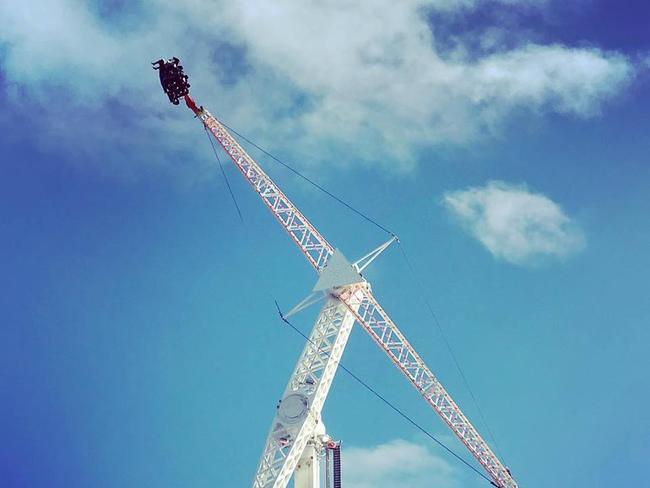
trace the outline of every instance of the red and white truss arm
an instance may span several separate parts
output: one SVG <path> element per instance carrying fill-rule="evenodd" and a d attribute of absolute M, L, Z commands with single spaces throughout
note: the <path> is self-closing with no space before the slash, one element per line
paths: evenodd
<path fill-rule="evenodd" d="M 291 429 L 290 438 L 285 438 L 283 431 L 289 425 L 281 419 L 283 414 L 279 411 L 270 432 L 254 483 L 254 488 L 284 488 L 320 416 L 320 411 L 345 344 L 354 317 L 402 372 L 484 468 L 496 486 L 500 488 L 517 488 L 517 483 L 489 447 L 380 305 L 371 292 L 369 283 L 359 276 L 359 282 L 336 289 L 322 311 L 312 333 L 312 339 L 322 346 L 322 350 L 308 343 L 300 359 L 283 398 L 292 398 L 282 409 L 300 410 L 300 402 L 294 394 L 305 386 L 304 379 L 310 376 L 302 370 L 315 356 L 320 369 L 328 372 L 323 379 L 318 375 L 313 377 L 318 394 L 307 401 L 308 411 Z M 230 134 L 223 125 L 206 110 L 197 107 L 189 96 L 185 96 L 185 101 L 216 139 L 316 270 L 321 274 L 333 253 L 334 249 Z M 332 354 L 328 360 L 321 351 Z M 324 330 L 329 330 L 323 343 Z"/>
<path fill-rule="evenodd" d="M 338 296 L 349 308 L 359 323 L 409 380 L 427 402 L 443 420 L 484 468 L 497 486 L 501 488 L 517 488 L 517 484 L 506 469 L 462 412 L 458 406 L 380 305 L 371 292 L 369 284 L 365 282 L 348 288 Z"/>
<path fill-rule="evenodd" d="M 324 267 L 329 257 L 333 252 L 333 248 L 253 159 L 246 152 L 220 122 L 206 110 L 197 108 L 191 97 L 187 96 L 185 98 L 187 104 L 196 114 L 226 152 L 246 179 L 260 196 L 265 204 L 270 210 L 315 269 L 319 271 Z"/>

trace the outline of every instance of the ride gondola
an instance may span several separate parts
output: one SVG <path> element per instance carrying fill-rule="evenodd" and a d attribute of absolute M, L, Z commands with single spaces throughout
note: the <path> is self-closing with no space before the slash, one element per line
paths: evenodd
<path fill-rule="evenodd" d="M 188 76 L 183 72 L 183 68 L 178 58 L 174 57 L 167 61 L 160 59 L 152 64 L 154 70 L 159 70 L 159 74 L 160 82 L 171 103 L 175 105 L 179 105 L 179 99 L 189 94 L 189 89 Z"/>

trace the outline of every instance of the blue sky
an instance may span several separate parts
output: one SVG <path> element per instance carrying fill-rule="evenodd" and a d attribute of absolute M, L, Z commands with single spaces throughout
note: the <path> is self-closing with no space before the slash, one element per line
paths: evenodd
<path fill-rule="evenodd" d="M 549 486 L 570 488 L 643 485 L 650 443 L 648 342 L 650 243 L 649 86 L 650 46 L 647 5 L 640 1 L 464 0 L 345 2 L 92 2 L 55 0 L 0 4 L 0 102 L 0 230 L 1 304 L 4 314 L 0 329 L 0 485 L 12 487 L 249 486 L 275 406 L 304 342 L 277 319 L 274 298 L 287 310 L 312 288 L 316 276 L 231 165 L 226 168 L 245 220 L 240 223 L 200 126 L 186 110 L 168 104 L 148 63 L 171 54 L 183 58 L 195 98 L 221 118 L 398 233 L 475 393 L 504 458 L 522 487 Z M 337 375 L 323 417 L 331 435 L 344 441 L 344 479 L 349 488 L 489 487 L 342 374 Z M 367 272 L 377 296 L 480 431 L 486 430 L 397 248 L 390 250 Z M 385 240 L 385 235 L 251 149 L 252 153 L 329 240 L 353 259 Z M 463 449 L 362 330 L 355 327 L 343 362 L 460 453 Z M 293 319 L 306 332 L 318 308 L 310 308 Z"/>

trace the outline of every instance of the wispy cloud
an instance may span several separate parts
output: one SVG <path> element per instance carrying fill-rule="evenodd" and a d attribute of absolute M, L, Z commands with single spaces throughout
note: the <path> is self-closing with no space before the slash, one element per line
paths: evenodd
<path fill-rule="evenodd" d="M 370 447 L 345 447 L 343 456 L 345 485 L 352 488 L 429 488 L 433 486 L 441 488 L 452 488 L 458 486 L 456 470 L 443 459 L 434 454 L 424 445 L 400 439 Z"/>
<path fill-rule="evenodd" d="M 159 144 L 167 155 L 176 147 L 179 159 L 190 160 L 201 134 L 167 104 L 147 63 L 161 56 L 179 55 L 191 76 L 192 90 L 209 108 L 269 147 L 304 163 L 324 160 L 380 164 L 404 170 L 414 166 L 420 149 L 443 143 L 465 143 L 496 132 L 519 110 L 534 113 L 557 112 L 585 117 L 597 114 L 604 103 L 619 94 L 631 80 L 635 68 L 624 55 L 592 48 L 526 43 L 468 58 L 459 51 L 452 56 L 440 49 L 426 9 L 463 11 L 483 2 L 478 0 L 336 1 L 323 2 L 291 0 L 264 2 L 194 0 L 182 3 L 157 0 L 143 4 L 117 1 L 113 11 L 97 2 L 27 0 L 0 4 L 0 16 L 4 21 L 0 37 L 5 53 L 0 66 L 6 78 L 14 109 L 22 113 L 26 107 L 38 112 L 41 141 L 60 150 L 112 155 L 115 164 L 136 165 L 147 159 L 160 161 Z M 541 4 L 533 0 L 499 0 L 498 4 Z"/>
<path fill-rule="evenodd" d="M 582 249 L 585 242 L 583 234 L 575 222 L 568 217 L 557 203 L 542 194 L 529 191 L 525 185 L 513 185 L 493 180 L 483 187 L 474 187 L 463 190 L 446 193 L 443 199 L 444 204 L 448 210 L 463 226 L 468 232 L 477 239 L 496 257 L 517 265 L 537 263 L 542 258 L 564 258 Z"/>
<path fill-rule="evenodd" d="M 490 3 L 495 4 L 499 4 L 514 5 L 530 7 L 540 7 L 546 5 L 551 0 L 430 0 L 429 3 L 433 9 L 445 11 L 454 11 L 475 8 L 477 5 Z"/>

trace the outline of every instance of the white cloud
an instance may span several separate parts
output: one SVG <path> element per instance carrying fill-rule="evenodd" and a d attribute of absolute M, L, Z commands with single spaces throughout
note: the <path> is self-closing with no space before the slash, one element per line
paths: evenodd
<path fill-rule="evenodd" d="M 624 86 L 632 70 L 623 56 L 605 53 L 595 49 L 574 49 L 558 46 L 526 45 L 512 51 L 496 54 L 476 61 L 443 58 L 437 50 L 435 37 L 420 8 L 429 2 L 392 2 L 388 0 L 376 0 L 372 2 L 297 2 L 284 0 L 263 8 L 244 8 L 241 3 L 232 3 L 233 24 L 240 26 L 238 33 L 259 64 L 267 65 L 317 100 L 313 108 L 299 116 L 300 127 L 314 140 L 332 139 L 342 144 L 365 146 L 366 157 L 380 161 L 386 156 L 408 162 L 415 147 L 443 142 L 465 142 L 478 136 L 481 132 L 497 130 L 503 121 L 517 109 L 554 110 L 580 115 L 590 115 Z"/>
<path fill-rule="evenodd" d="M 531 192 L 523 185 L 512 185 L 494 180 L 483 187 L 475 187 L 464 190 L 446 193 L 443 199 L 445 206 L 456 219 L 496 257 L 514 264 L 530 264 L 547 257 L 564 258 L 580 250 L 584 245 L 584 237 L 580 229 L 563 211 L 560 206 L 544 195 Z"/>
<path fill-rule="evenodd" d="M 487 3 L 511 5 L 517 5 L 531 7 L 540 7 L 545 5 L 551 0 L 430 0 L 430 5 L 437 10 L 446 11 L 451 11 L 475 8 L 477 5 Z"/>
<path fill-rule="evenodd" d="M 644 68 L 650 68 L 650 55 L 648 55 L 643 58 L 642 63 L 641 63 Z"/>
<path fill-rule="evenodd" d="M 456 472 L 445 460 L 432 453 L 428 448 L 420 444 L 399 439 L 375 446 L 366 448 L 354 447 L 345 447 L 343 455 L 343 474 L 345 485 L 350 488 L 429 488 L 433 486 L 440 488 L 451 488 L 458 485 Z"/>
<path fill-rule="evenodd" d="M 214 112 L 274 150 L 302 164 L 326 160 L 332 162 L 378 164 L 404 170 L 414 166 L 420 149 L 442 143 L 465 143 L 495 132 L 517 111 L 558 112 L 584 117 L 597 114 L 603 103 L 620 93 L 633 76 L 633 66 L 624 56 L 595 49 L 524 44 L 512 50 L 471 58 L 462 55 L 446 56 L 438 46 L 434 26 L 428 25 L 426 9 L 470 8 L 480 0 L 410 0 L 397 3 L 389 0 L 281 0 L 266 2 L 192 0 L 182 3 L 158 0 L 142 4 L 124 2 L 125 12 L 100 17 L 97 4 L 69 0 L 0 2 L 0 16 L 3 20 L 0 43 L 5 53 L 1 65 L 12 91 L 15 106 L 27 104 L 39 114 L 39 132 L 44 143 L 86 154 L 116 152 L 133 164 L 134 147 L 142 146 L 140 158 L 159 160 L 173 148 L 182 149 L 182 157 L 190 160 L 203 145 L 196 127 L 168 106 L 147 63 L 161 56 L 179 55 L 190 75 L 194 95 Z M 121 105 L 133 108 L 132 117 L 124 117 L 114 108 Z M 532 0 L 498 0 L 502 3 L 540 4 Z M 152 152 L 159 143 L 166 151 Z"/>
<path fill-rule="evenodd" d="M 471 98 L 478 103 L 497 99 L 503 101 L 498 106 L 500 110 L 508 110 L 508 105 L 519 104 L 539 108 L 548 105 L 557 112 L 570 113 L 582 116 L 590 116 L 600 108 L 599 100 L 614 96 L 622 84 L 630 75 L 630 68 L 627 61 L 623 56 L 615 54 L 604 55 L 599 50 L 577 49 L 571 50 L 557 45 L 549 46 L 527 45 L 517 50 L 490 56 L 482 60 L 474 67 L 473 73 L 467 77 L 474 89 Z"/>

